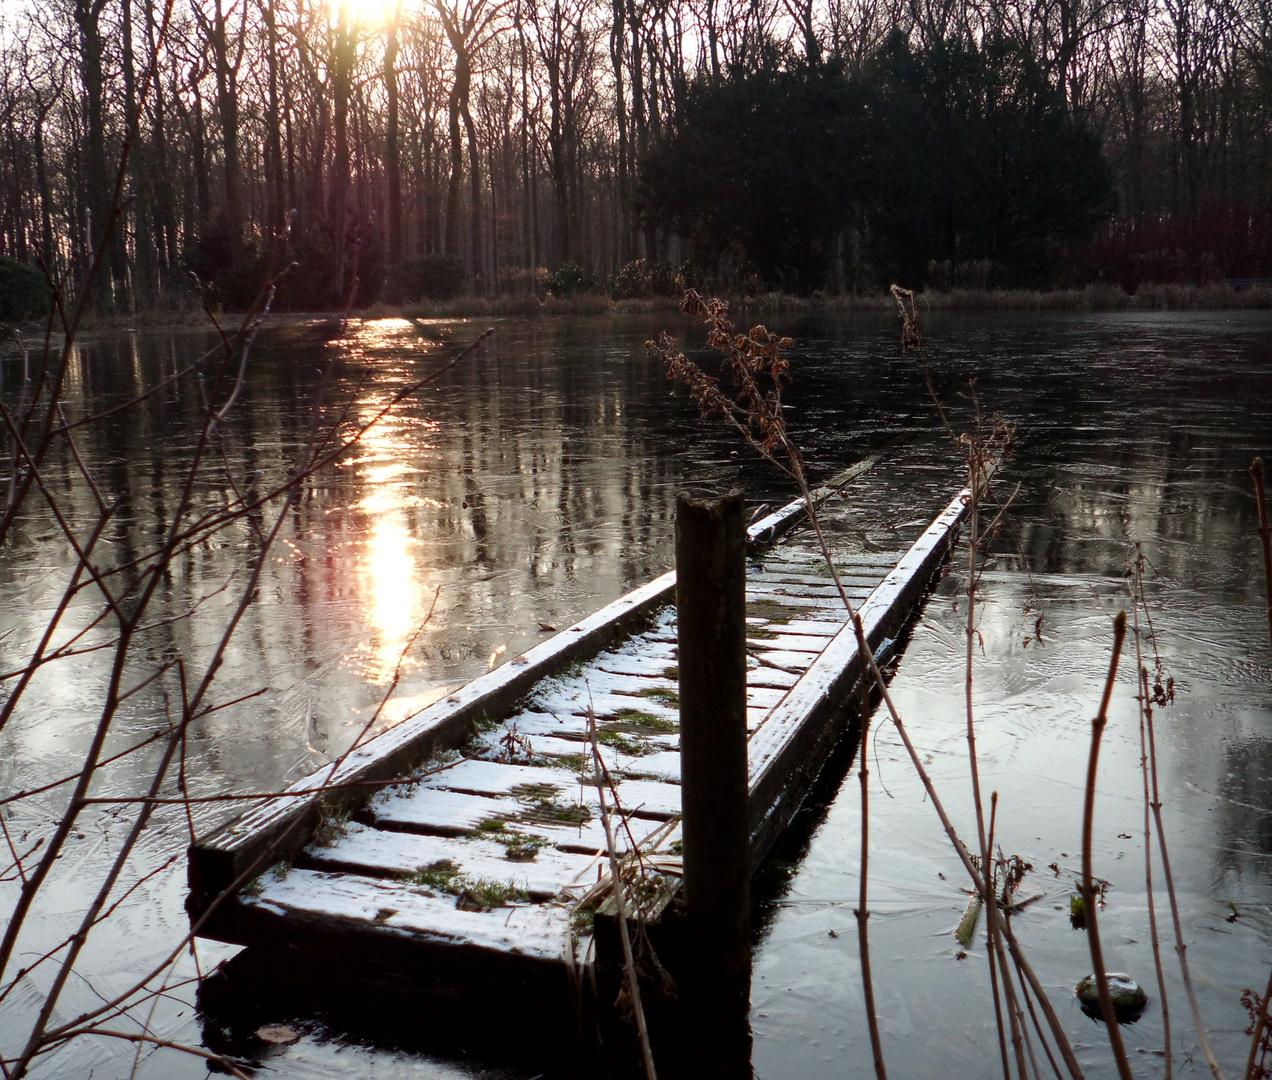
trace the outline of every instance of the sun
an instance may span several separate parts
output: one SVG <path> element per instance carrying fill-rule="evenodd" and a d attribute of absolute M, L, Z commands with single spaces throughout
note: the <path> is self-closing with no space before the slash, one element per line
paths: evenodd
<path fill-rule="evenodd" d="M 329 0 L 332 24 L 339 22 L 342 16 L 354 24 L 366 29 L 374 29 L 386 27 L 396 18 L 400 20 L 404 0 Z"/>

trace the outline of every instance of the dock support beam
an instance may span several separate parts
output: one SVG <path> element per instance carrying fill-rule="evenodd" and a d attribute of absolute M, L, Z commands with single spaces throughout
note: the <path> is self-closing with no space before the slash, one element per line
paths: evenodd
<path fill-rule="evenodd" d="M 745 533 L 741 495 L 699 499 L 682 492 L 677 502 L 676 545 L 684 890 L 688 928 L 697 960 L 690 997 L 718 1022 L 746 1021 L 750 992 L 750 897 L 746 704 Z"/>

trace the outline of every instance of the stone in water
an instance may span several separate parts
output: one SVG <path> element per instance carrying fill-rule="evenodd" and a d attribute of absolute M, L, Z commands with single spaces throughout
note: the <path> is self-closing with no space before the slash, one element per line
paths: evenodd
<path fill-rule="evenodd" d="M 1110 995 L 1116 1015 L 1120 1018 L 1128 1018 L 1141 1012 L 1147 1003 L 1147 994 L 1128 974 L 1117 972 L 1110 972 L 1105 974 L 1109 984 Z M 1082 1004 L 1098 1013 L 1100 1009 L 1099 991 L 1094 973 L 1083 978 L 1076 986 L 1075 992 Z"/>

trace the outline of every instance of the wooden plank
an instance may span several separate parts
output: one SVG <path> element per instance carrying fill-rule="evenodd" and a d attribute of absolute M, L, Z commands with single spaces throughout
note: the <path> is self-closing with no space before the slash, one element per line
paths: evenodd
<path fill-rule="evenodd" d="M 819 654 L 832 639 L 834 635 L 805 635 L 786 632 L 779 624 L 770 628 L 766 628 L 762 634 L 749 634 L 747 638 L 748 646 L 752 648 L 762 648 L 785 652 L 801 652 Z"/>
<path fill-rule="evenodd" d="M 497 908 L 486 912 L 457 908 L 455 897 L 420 887 L 354 875 L 295 869 L 280 880 L 267 875 L 258 895 L 240 897 L 241 907 L 286 918 L 289 928 L 305 922 L 318 922 L 345 932 L 370 929 L 403 943 L 408 941 L 505 954 L 513 953 L 526 958 L 562 962 L 570 927 L 569 907 L 545 904 L 520 904 Z"/>
<path fill-rule="evenodd" d="M 421 799 L 419 791 L 411 790 L 401 793 L 382 796 L 372 801 L 364 812 L 364 816 L 376 825 L 447 836 L 465 835 L 479 827 L 483 822 L 515 816 L 522 809 L 515 799 L 475 796 L 458 792 L 429 790 L 427 799 Z"/>
<path fill-rule="evenodd" d="M 834 579 L 828 572 L 819 574 L 800 571 L 774 571 L 766 570 L 752 570 L 748 575 L 748 586 L 754 583 L 767 584 L 824 586 L 834 589 Z M 839 577 L 840 582 L 846 588 L 873 589 L 879 582 L 885 573 L 866 573 L 854 574 L 841 571 Z"/>
<path fill-rule="evenodd" d="M 803 672 L 816 660 L 819 653 L 810 651 L 785 650 L 767 647 L 768 643 L 751 643 L 748 651 L 763 663 L 787 669 L 796 669 Z"/>
<path fill-rule="evenodd" d="M 760 687 L 788 689 L 796 683 L 798 676 L 795 672 L 783 670 L 770 666 L 759 664 L 748 669 L 747 678 L 748 687 Z M 756 660 L 755 656 L 750 656 L 750 660 Z"/>
<path fill-rule="evenodd" d="M 541 902 L 557 896 L 563 884 L 573 882 L 595 865 L 591 856 L 565 852 L 546 845 L 529 860 L 510 860 L 507 847 L 490 839 L 444 837 L 382 830 L 354 823 L 344 835 L 328 846 L 305 848 L 297 863 L 311 869 L 340 871 L 390 879 L 449 864 L 457 874 L 472 880 L 484 880 L 508 883 Z"/>
<path fill-rule="evenodd" d="M 366 812 L 369 821 L 379 828 L 438 835 L 463 835 L 475 829 L 485 821 L 504 820 L 508 829 L 521 834 L 546 836 L 555 848 L 565 851 L 592 854 L 607 849 L 603 827 L 595 816 L 581 823 L 554 823 L 537 820 L 516 799 L 470 796 L 428 789 L 375 800 Z M 633 818 L 628 825 L 638 841 L 664 826 L 661 819 L 643 820 Z M 615 838 L 620 852 L 627 849 L 625 830 L 619 830 Z"/>

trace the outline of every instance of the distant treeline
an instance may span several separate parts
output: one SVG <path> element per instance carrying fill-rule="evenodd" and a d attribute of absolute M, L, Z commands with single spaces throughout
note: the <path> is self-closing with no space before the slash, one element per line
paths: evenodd
<path fill-rule="evenodd" d="M 1229 278 L 1272 278 L 1272 0 L 365 0 L 69 0 L 37 7 L 7 2 L 0 17 L 0 258 L 0 291 L 40 295 L 18 263 L 82 282 L 105 229 L 96 302 L 117 309 L 190 303 L 197 279 L 215 304 L 249 305 L 272 270 L 290 264 L 275 306 L 299 310 L 470 293 L 609 291 L 624 297 L 668 292 L 684 284 L 737 289 L 864 291 L 894 282 L 931 288 L 1211 282 Z M 131 151 L 116 197 L 116 171 L 125 145 Z"/>

